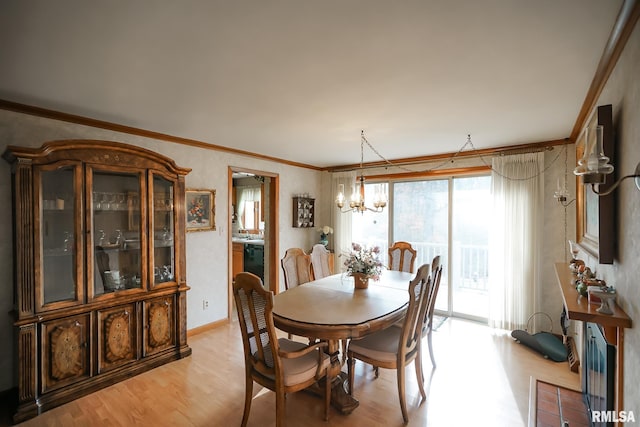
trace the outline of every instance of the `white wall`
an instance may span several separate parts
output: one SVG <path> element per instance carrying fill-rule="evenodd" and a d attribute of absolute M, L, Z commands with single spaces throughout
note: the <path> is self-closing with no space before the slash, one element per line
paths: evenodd
<path fill-rule="evenodd" d="M 618 295 L 618 303 L 630 317 L 633 323 L 632 329 L 625 329 L 624 368 L 624 405 L 621 410 L 633 410 L 637 420 L 640 412 L 640 331 L 637 325 L 640 320 L 640 282 L 639 278 L 640 252 L 640 192 L 633 183 L 633 179 L 629 179 L 616 190 L 617 230 L 615 238 L 616 255 L 613 265 L 599 265 L 596 259 L 583 252 L 579 256 L 597 273 L 598 277 L 604 278 L 608 284 L 616 287 Z M 640 25 L 637 25 L 601 95 L 598 100 L 597 105 L 613 104 L 616 150 L 615 160 L 613 162 L 618 177 L 634 173 L 636 166 L 640 160 Z"/>
<path fill-rule="evenodd" d="M 576 219 L 575 185 L 576 181 L 573 171 L 575 164 L 575 145 L 567 145 L 567 188 L 570 193 L 570 198 L 567 202 L 574 200 L 567 207 L 563 207 L 554 197 L 558 181 L 562 184 L 565 178 L 565 166 L 564 147 L 558 147 L 553 151 L 545 153 L 545 167 L 551 166 L 545 171 L 545 178 L 543 228 L 542 282 L 536 285 L 536 310 L 549 314 L 552 318 L 553 324 L 553 331 L 558 334 L 562 333 L 560 319 L 563 304 L 562 297 L 555 273 L 554 264 L 558 262 L 567 262 L 571 259 L 567 241 L 570 239 L 575 241 Z M 541 329 L 546 330 L 547 320 L 539 317 Z"/>
<path fill-rule="evenodd" d="M 97 139 L 117 141 L 140 146 L 170 157 L 180 166 L 191 168 L 192 172 L 186 178 L 186 188 L 208 188 L 216 190 L 216 220 L 217 230 L 209 232 L 187 233 L 186 240 L 187 270 L 187 282 L 191 289 L 187 294 L 188 313 L 187 329 L 193 328 L 227 318 L 229 233 L 228 180 L 228 166 L 254 169 L 278 174 L 280 179 L 280 233 L 279 237 L 280 259 L 288 247 L 301 247 L 308 250 L 320 237 L 316 230 L 292 228 L 292 195 L 299 193 L 309 193 L 316 197 L 320 195 L 321 185 L 321 172 L 219 151 L 214 151 L 167 142 L 0 110 L 0 153 L 4 152 L 8 145 L 39 147 L 45 142 L 62 139 Z M 11 313 L 13 297 L 12 236 L 10 166 L 6 161 L 0 161 L 0 341 L 3 349 L 0 353 L 0 391 L 8 389 L 16 384 L 13 362 L 13 318 Z M 202 299 L 209 300 L 209 309 L 203 310 Z M 329 221 L 319 213 L 318 220 L 324 223 Z M 282 289 L 284 281 L 281 276 L 280 283 Z"/>

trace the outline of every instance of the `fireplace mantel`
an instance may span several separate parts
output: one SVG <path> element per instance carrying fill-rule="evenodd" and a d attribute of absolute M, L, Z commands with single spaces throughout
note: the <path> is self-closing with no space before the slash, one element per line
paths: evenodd
<path fill-rule="evenodd" d="M 605 328 L 605 336 L 608 328 L 615 328 L 619 329 L 626 328 L 631 328 L 632 324 L 630 317 L 616 304 L 614 304 L 612 315 L 602 314 L 597 311 L 598 305 L 588 303 L 588 299 L 582 296 L 576 291 L 574 283 L 576 276 L 572 274 L 566 263 L 556 263 L 555 267 L 558 280 L 562 293 L 564 305 L 567 311 L 569 319 L 597 323 L 601 325 Z M 615 338 L 607 336 L 608 341 Z M 615 345 L 615 342 L 609 342 Z"/>
<path fill-rule="evenodd" d="M 588 298 L 582 296 L 576 291 L 574 283 L 576 278 L 572 273 L 566 263 L 556 263 L 555 268 L 558 281 L 567 315 L 570 320 L 596 323 L 602 326 L 605 338 L 608 342 L 616 347 L 615 404 L 615 411 L 623 411 L 623 404 L 624 334 L 624 329 L 633 327 L 631 319 L 617 304 L 613 304 L 613 314 L 609 315 L 597 312 L 598 305 L 588 303 Z"/>

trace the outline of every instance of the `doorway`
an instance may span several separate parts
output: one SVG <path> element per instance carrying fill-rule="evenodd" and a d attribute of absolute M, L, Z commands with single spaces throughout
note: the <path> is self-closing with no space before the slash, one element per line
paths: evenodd
<path fill-rule="evenodd" d="M 241 271 L 249 271 L 261 277 L 265 287 L 277 293 L 279 288 L 278 250 L 278 212 L 279 200 L 278 196 L 279 182 L 279 175 L 269 172 L 236 167 L 228 167 L 228 228 L 229 232 L 228 267 L 229 274 L 228 297 L 229 314 L 233 313 L 233 294 L 231 289 L 234 275 Z"/>

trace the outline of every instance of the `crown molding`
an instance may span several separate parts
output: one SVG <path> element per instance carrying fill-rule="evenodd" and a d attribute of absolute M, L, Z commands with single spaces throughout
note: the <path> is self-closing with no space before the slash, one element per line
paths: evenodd
<path fill-rule="evenodd" d="M 0 109 L 61 121 L 97 128 L 133 135 L 179 144 L 238 155 L 276 162 L 290 166 L 298 167 L 320 171 L 324 169 L 316 166 L 251 152 L 208 143 L 202 141 L 170 135 L 162 133 L 95 119 L 24 104 L 18 103 L 11 101 L 0 99 Z"/>
<path fill-rule="evenodd" d="M 571 142 L 575 143 L 586 123 L 596 105 L 597 101 L 605 86 L 640 16 L 640 1 L 636 0 L 625 0 L 618 15 L 604 50 L 592 81 L 586 95 L 570 136 Z"/>

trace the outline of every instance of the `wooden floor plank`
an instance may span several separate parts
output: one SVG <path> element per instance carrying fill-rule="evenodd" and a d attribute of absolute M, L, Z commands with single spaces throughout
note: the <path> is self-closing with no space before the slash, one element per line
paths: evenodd
<path fill-rule="evenodd" d="M 579 389 L 579 375 L 571 372 L 567 363 L 557 363 L 546 359 L 524 346 L 514 342 L 507 331 L 494 330 L 476 323 L 449 318 L 433 335 L 434 351 L 438 366 L 432 371 L 427 351 L 424 360 L 427 400 L 421 404 L 413 364 L 407 368 L 406 393 L 411 426 L 525 426 L 528 416 L 530 376 L 573 389 Z M 23 423 L 20 427 L 45 426 L 55 427 L 94 426 L 239 426 L 242 417 L 244 392 L 244 372 L 241 339 L 236 322 L 190 337 L 189 344 L 193 350 L 193 356 L 160 367 L 54 409 Z M 329 422 L 323 422 L 322 400 L 307 393 L 296 393 L 287 397 L 287 422 L 290 427 L 321 426 L 403 426 L 398 399 L 395 371 L 380 369 L 380 377 L 376 380 L 371 367 L 358 362 L 356 366 L 355 395 L 361 404 L 351 415 L 342 415 L 332 409 Z M 275 395 L 254 384 L 254 397 L 248 426 L 275 426 Z"/>

